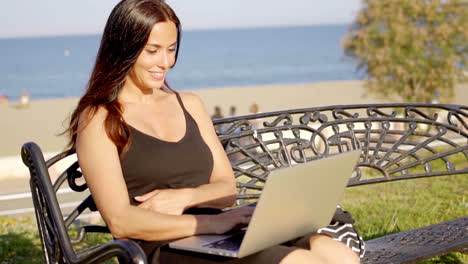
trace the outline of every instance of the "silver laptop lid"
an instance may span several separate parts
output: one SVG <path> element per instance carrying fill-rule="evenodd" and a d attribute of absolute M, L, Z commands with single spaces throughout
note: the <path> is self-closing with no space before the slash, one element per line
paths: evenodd
<path fill-rule="evenodd" d="M 347 183 L 358 160 L 361 150 L 352 151 L 287 168 L 278 169 L 271 172 L 260 197 L 255 211 L 239 250 L 238 257 L 242 257 L 298 237 L 328 225 L 331 220 L 337 204 L 342 197 Z"/>

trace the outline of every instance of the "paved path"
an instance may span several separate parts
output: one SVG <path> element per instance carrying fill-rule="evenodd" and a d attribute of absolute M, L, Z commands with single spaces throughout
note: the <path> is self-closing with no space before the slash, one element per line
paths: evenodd
<path fill-rule="evenodd" d="M 28 179 L 19 178 L 21 179 L 5 180 L 0 181 L 0 217 L 9 217 L 30 216 L 34 216 L 34 210 Z M 82 193 L 75 193 L 65 184 L 58 190 L 58 198 L 64 215 L 68 214 L 72 210 L 85 198 L 89 195 L 89 190 Z"/>

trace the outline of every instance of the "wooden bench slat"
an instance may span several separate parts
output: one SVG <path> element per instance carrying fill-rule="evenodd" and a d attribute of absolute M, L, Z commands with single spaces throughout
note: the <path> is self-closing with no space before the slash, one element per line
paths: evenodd
<path fill-rule="evenodd" d="M 457 219 L 436 224 L 416 229 L 406 231 L 370 240 L 366 242 L 366 252 L 362 263 L 415 263 L 452 252 L 468 252 L 468 215 Z"/>

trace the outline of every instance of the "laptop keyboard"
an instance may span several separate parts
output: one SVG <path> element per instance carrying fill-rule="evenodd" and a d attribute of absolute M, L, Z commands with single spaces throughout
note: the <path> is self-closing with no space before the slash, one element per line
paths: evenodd
<path fill-rule="evenodd" d="M 241 233 L 236 234 L 225 239 L 208 244 L 204 245 L 204 247 L 220 249 L 235 251 L 239 249 L 242 241 L 245 234 L 245 232 L 241 232 Z"/>

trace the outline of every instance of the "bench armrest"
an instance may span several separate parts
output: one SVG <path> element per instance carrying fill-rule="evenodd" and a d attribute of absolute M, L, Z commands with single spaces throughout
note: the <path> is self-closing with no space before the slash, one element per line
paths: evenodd
<path fill-rule="evenodd" d="M 78 255 L 79 260 L 75 263 L 95 263 L 104 261 L 113 257 L 118 257 L 120 263 L 145 264 L 147 263 L 146 257 L 144 252 L 138 244 L 132 241 L 128 240 L 115 240 L 80 252 Z"/>

